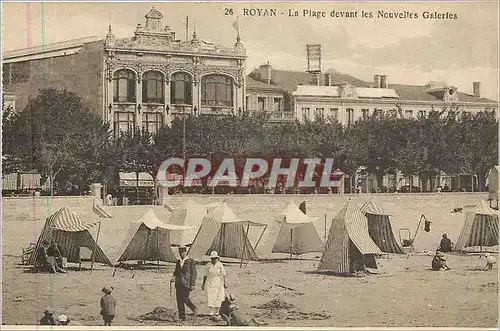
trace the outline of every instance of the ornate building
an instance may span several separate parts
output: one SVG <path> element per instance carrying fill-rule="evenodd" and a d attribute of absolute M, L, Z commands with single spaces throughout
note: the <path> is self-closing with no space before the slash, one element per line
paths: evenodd
<path fill-rule="evenodd" d="M 94 37 L 23 49 L 4 53 L 3 70 L 4 91 L 16 96 L 16 108 L 23 109 L 29 99 L 35 97 L 38 89 L 51 87 L 67 89 L 77 93 L 85 102 L 118 132 L 136 125 L 153 132 L 177 116 L 225 115 L 241 113 L 244 108 L 245 94 L 245 79 L 244 75 L 246 52 L 238 34 L 235 45 L 230 48 L 201 40 L 194 31 L 190 40 L 180 41 L 169 26 L 162 26 L 163 15 L 153 7 L 146 15 L 145 25 L 138 24 L 133 37 L 117 39 L 110 28 L 104 40 Z"/>
<path fill-rule="evenodd" d="M 115 39 L 110 28 L 104 43 L 104 55 L 105 85 L 103 118 L 113 124 L 115 130 L 125 130 L 135 124 L 154 132 L 163 124 L 168 124 L 175 116 L 192 115 L 223 115 L 240 113 L 244 107 L 244 70 L 246 53 L 238 35 L 234 48 L 225 48 L 199 39 L 195 30 L 190 41 L 176 40 L 175 35 L 168 26 L 163 27 L 161 23 L 163 17 L 161 13 L 153 8 L 146 16 L 145 26 L 138 24 L 133 38 Z"/>

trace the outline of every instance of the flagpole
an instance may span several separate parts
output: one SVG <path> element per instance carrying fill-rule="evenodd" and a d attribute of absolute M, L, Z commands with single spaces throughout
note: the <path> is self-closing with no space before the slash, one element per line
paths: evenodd
<path fill-rule="evenodd" d="M 186 41 L 188 41 L 189 35 L 189 18 L 190 17 L 186 16 L 185 29 L 185 37 Z"/>

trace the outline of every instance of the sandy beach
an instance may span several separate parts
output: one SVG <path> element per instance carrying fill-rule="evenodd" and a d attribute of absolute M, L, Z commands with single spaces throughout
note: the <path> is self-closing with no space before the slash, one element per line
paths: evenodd
<path fill-rule="evenodd" d="M 222 258 L 228 275 L 228 292 L 237 295 L 239 309 L 264 321 L 270 326 L 367 327 L 494 327 L 498 325 L 498 270 L 496 265 L 492 272 L 480 271 L 486 260 L 475 254 L 445 254 L 451 271 L 435 272 L 430 270 L 431 257 L 419 252 L 409 256 L 392 254 L 378 260 L 379 270 L 377 274 L 360 277 L 343 277 L 314 273 L 322 253 L 303 254 L 299 260 L 288 260 L 285 254 L 273 254 L 272 260 L 252 262 L 241 268 L 238 261 Z M 170 295 L 169 283 L 174 264 L 162 263 L 159 269 L 153 264 L 141 269 L 136 266 L 134 270 L 97 265 L 93 272 L 72 270 L 68 273 L 54 275 L 29 273 L 26 266 L 20 265 L 21 248 L 36 240 L 36 235 L 43 227 L 48 207 L 42 200 L 32 203 L 28 209 L 21 200 L 3 199 L 3 241 L 2 245 L 3 265 L 3 324 L 37 324 L 45 308 L 50 307 L 83 325 L 102 325 L 99 310 L 100 290 L 105 285 L 113 286 L 118 303 L 115 325 L 208 325 L 218 325 L 205 316 L 191 316 L 184 322 L 138 321 L 139 317 L 160 306 L 176 310 L 174 289 Z M 373 195 L 374 199 L 392 214 L 392 227 L 397 240 L 399 229 L 409 227 L 413 234 L 422 213 L 433 222 L 429 233 L 419 232 L 416 241 L 416 252 L 435 251 L 442 233 L 446 232 L 455 241 L 462 225 L 463 215 L 459 213 L 450 213 L 454 208 L 479 202 L 485 195 L 477 194 Z M 324 214 L 327 219 L 327 230 L 330 221 L 350 197 L 357 205 L 373 197 L 367 196 L 194 196 L 195 201 L 204 203 L 224 200 L 242 219 L 267 222 L 291 200 L 296 202 L 307 201 L 308 214 L 319 218 L 316 225 L 321 236 L 324 236 Z M 128 222 L 141 216 L 148 210 L 148 206 L 107 207 L 113 218 L 103 219 L 99 242 L 105 253 L 113 260 L 127 230 Z M 202 275 L 199 271 L 197 287 L 191 296 L 202 314 L 207 312 L 205 294 L 201 289 Z M 91 204 L 73 204 L 72 210 L 87 222 L 94 218 Z M 288 309 L 258 309 L 257 307 L 273 300 L 279 300 L 289 305 Z M 156 205 L 153 209 L 160 219 L 166 221 L 169 212 L 164 208 Z M 187 197 L 175 196 L 168 203 L 173 207 L 178 206 Z M 54 213 L 64 202 L 54 200 L 49 210 Z M 251 241 L 255 242 L 258 232 L 251 232 Z"/>

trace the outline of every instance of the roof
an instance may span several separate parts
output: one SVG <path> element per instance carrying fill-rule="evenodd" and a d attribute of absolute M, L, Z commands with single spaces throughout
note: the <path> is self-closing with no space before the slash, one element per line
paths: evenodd
<path fill-rule="evenodd" d="M 399 96 L 394 89 L 386 88 L 376 88 L 360 87 L 356 87 L 356 95 L 361 98 L 400 98 Z"/>
<path fill-rule="evenodd" d="M 162 19 L 163 17 L 163 15 L 157 10 L 153 7 L 145 16 L 145 18 L 149 19 L 147 18 Z"/>
<path fill-rule="evenodd" d="M 480 204 L 477 205 L 475 209 L 472 210 L 475 214 L 486 215 L 498 216 L 498 211 L 495 210 L 491 208 L 485 200 L 482 200 Z"/>
<path fill-rule="evenodd" d="M 282 70 L 272 68 L 271 74 L 272 78 L 272 83 L 281 87 L 282 87 L 290 93 L 296 90 L 298 85 L 313 85 L 313 75 L 305 72 Z M 369 86 L 369 83 L 368 83 L 350 75 L 340 73 L 332 69 L 325 72 L 331 74 L 331 84 L 337 84 L 348 83 L 352 85 L 363 87 Z M 261 82 L 265 82 L 262 78 L 261 74 L 265 69 L 256 68 L 247 76 Z M 324 74 L 320 74 L 320 85 L 324 85 L 325 79 Z"/>
<path fill-rule="evenodd" d="M 267 84 L 267 82 L 263 82 L 256 80 L 249 76 L 247 76 L 246 81 L 246 88 L 249 89 L 266 89 L 278 91 L 286 91 L 286 89 L 278 85 L 274 84 Z"/>
<path fill-rule="evenodd" d="M 190 226 L 186 226 L 171 224 L 167 224 L 160 221 L 157 217 L 153 210 L 154 209 L 149 209 L 147 213 L 140 219 L 136 221 L 132 221 L 131 223 L 141 223 L 151 229 L 161 228 L 171 230 L 190 230 L 193 228 Z"/>
<path fill-rule="evenodd" d="M 289 224 L 295 224 L 299 225 L 313 222 L 317 219 L 309 216 L 303 213 L 296 204 L 291 200 L 284 209 L 278 216 L 281 222 Z"/>
<path fill-rule="evenodd" d="M 391 84 L 390 84 L 388 86 L 389 89 L 394 89 L 399 96 L 401 100 L 424 101 L 434 101 L 438 102 L 443 100 L 437 95 L 431 94 L 426 86 L 418 85 Z M 478 98 L 468 94 L 460 92 L 457 92 L 459 102 L 475 102 L 492 103 L 496 103 L 496 101 L 484 98 Z"/>
<path fill-rule="evenodd" d="M 379 204 L 377 204 L 374 200 L 370 200 L 366 202 L 365 202 L 360 209 L 360 211 L 364 214 L 381 215 L 390 216 L 390 214 L 384 211 Z"/>
<path fill-rule="evenodd" d="M 59 42 L 46 44 L 37 46 L 33 46 L 28 48 L 17 49 L 3 52 L 3 60 L 24 56 L 33 55 L 42 53 L 46 53 L 73 48 L 81 47 L 86 43 L 94 42 L 103 40 L 101 37 L 95 36 L 88 37 L 75 39 Z"/>
<path fill-rule="evenodd" d="M 339 93 L 338 88 L 337 86 L 325 86 L 305 85 L 299 85 L 293 95 L 319 96 L 339 97 Z"/>
<path fill-rule="evenodd" d="M 247 221 L 240 219 L 229 207 L 224 201 L 218 206 L 214 208 L 209 211 L 206 217 L 212 218 L 216 220 L 221 223 L 250 223 L 254 225 L 266 225 L 260 223 Z"/>
<path fill-rule="evenodd" d="M 75 214 L 67 207 L 63 207 L 47 218 L 51 228 L 53 228 L 57 230 L 73 232 L 85 231 L 97 224 L 98 222 L 89 223 L 85 223 Z"/>

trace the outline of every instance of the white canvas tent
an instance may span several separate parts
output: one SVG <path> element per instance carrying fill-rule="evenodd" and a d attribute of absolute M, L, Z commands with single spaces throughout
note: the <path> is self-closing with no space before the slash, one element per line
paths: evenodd
<path fill-rule="evenodd" d="M 455 251 L 461 251 L 468 247 L 474 246 L 485 247 L 498 245 L 499 222 L 498 211 L 495 210 L 489 207 L 486 201 L 482 200 L 481 203 L 473 208 L 468 208 L 464 210 L 465 216 L 465 220 L 459 236 L 455 245 Z"/>
<path fill-rule="evenodd" d="M 191 245 L 202 223 L 203 219 L 207 214 L 207 206 L 198 204 L 193 200 L 189 199 L 177 208 L 173 209 L 170 217 L 168 223 L 173 225 L 188 226 L 193 227 L 189 230 L 172 232 L 170 238 L 171 244 L 176 246 L 183 245 Z"/>
<path fill-rule="evenodd" d="M 317 218 L 311 217 L 302 212 L 292 200 L 287 205 L 281 213 L 275 217 L 271 224 L 268 228 L 257 247 L 257 253 L 260 255 L 267 255 L 273 253 L 288 253 L 298 255 L 310 252 L 322 252 L 324 244 L 314 224 Z"/>
<path fill-rule="evenodd" d="M 176 257 L 172 251 L 170 239 L 172 232 L 192 230 L 193 227 L 162 223 L 151 208 L 140 220 L 130 222 L 126 236 L 118 252 L 118 262 L 131 261 L 151 261 L 176 262 Z"/>
<path fill-rule="evenodd" d="M 375 254 L 383 254 L 379 247 L 373 241 L 369 236 L 367 219 L 357 207 L 349 200 L 332 221 L 327 241 L 317 271 L 329 271 L 341 275 L 346 275 L 363 270 L 367 267 L 377 269 L 377 264 L 375 258 Z"/>
<path fill-rule="evenodd" d="M 203 256 L 210 254 L 211 251 L 217 251 L 220 257 L 238 258 L 242 260 L 259 260 L 248 238 L 248 234 L 250 226 L 263 226 L 265 231 L 266 225 L 261 223 L 246 221 L 239 218 L 229 207 L 225 202 L 218 206 L 209 210 L 188 252 L 189 256 L 197 260 L 202 260 Z"/>

